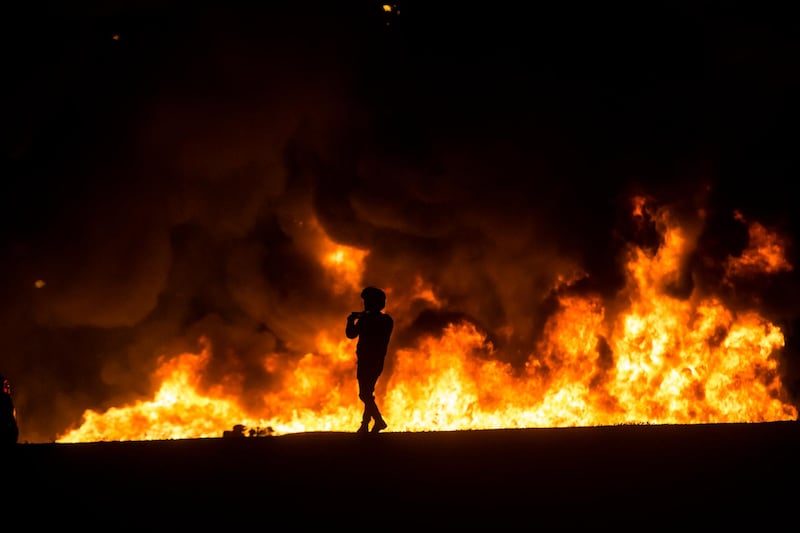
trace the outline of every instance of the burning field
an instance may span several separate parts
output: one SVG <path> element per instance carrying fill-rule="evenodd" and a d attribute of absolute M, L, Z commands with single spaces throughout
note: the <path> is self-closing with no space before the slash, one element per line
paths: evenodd
<path fill-rule="evenodd" d="M 700 230 L 681 228 L 668 208 L 654 209 L 642 198 L 633 198 L 630 215 L 638 225 L 660 231 L 652 250 L 631 244 L 624 263 L 627 285 L 611 300 L 573 289 L 584 277 L 572 271 L 559 272 L 548 296 L 553 307 L 534 346 L 517 365 L 501 347 L 511 339 L 494 339 L 473 320 L 465 317 L 443 321 L 438 332 L 419 335 L 411 345 L 398 347 L 380 394 L 391 431 L 417 432 L 477 429 L 645 424 L 681 424 L 797 420 L 797 412 L 781 382 L 778 355 L 786 342 L 782 330 L 754 309 L 731 310 L 721 296 L 694 287 L 677 294 Z M 314 431 L 350 431 L 356 427 L 360 412 L 353 376 L 354 341 L 343 339 L 341 323 L 316 332 L 316 349 L 290 361 L 276 353 L 265 353 L 262 363 L 275 388 L 252 401 L 257 408 L 242 406 L 242 376 L 232 373 L 210 386 L 202 383 L 214 354 L 213 342 L 201 337 L 199 351 L 161 359 L 155 372 L 156 391 L 152 397 L 102 411 L 87 410 L 79 426 L 58 436 L 57 442 L 77 442 L 218 437 L 234 422 L 254 431 L 278 434 Z M 749 243 L 738 257 L 729 256 L 720 269 L 721 282 L 733 286 L 740 277 L 776 274 L 790 269 L 781 240 L 758 223 L 739 220 L 748 227 Z M 362 283 L 365 253 L 323 239 L 317 259 L 343 286 L 355 306 L 354 290 Z M 392 313 L 405 325 L 426 312 L 439 311 L 446 306 L 421 276 L 412 287 L 387 287 Z M 690 223 L 702 226 L 702 211 Z"/>
<path fill-rule="evenodd" d="M 615 435 L 653 434 L 651 426 L 794 427 L 800 403 L 800 357 L 797 347 L 797 223 L 789 177 L 797 175 L 796 151 L 783 132 L 794 127 L 790 88 L 798 57 L 781 51 L 796 45 L 776 20 L 737 13 L 636 12 L 642 23 L 603 31 L 594 16 L 546 10 L 524 23 L 505 13 L 442 12 L 411 5 L 324 2 L 310 8 L 133 8 L 28 14 L 2 38 L 24 45 L 24 57 L 7 58 L 16 80 L 2 144 L 7 178 L 2 239 L 2 373 L 13 382 L 22 449 L 101 450 L 79 445 L 163 442 L 214 439 L 214 446 L 269 446 L 295 435 L 352 433 L 362 414 L 355 377 L 355 341 L 344 336 L 345 317 L 361 307 L 360 290 L 369 284 L 383 288 L 395 327 L 376 398 L 388 423 L 384 442 L 398 443 L 419 434 L 518 435 L 511 430 L 616 428 Z M 504 29 L 499 40 L 476 38 L 478 18 L 487 30 Z M 215 442 L 236 427 L 250 440 Z"/>

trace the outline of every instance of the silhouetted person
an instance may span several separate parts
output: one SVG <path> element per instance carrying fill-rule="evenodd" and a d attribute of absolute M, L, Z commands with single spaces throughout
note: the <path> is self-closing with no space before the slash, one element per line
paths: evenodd
<path fill-rule="evenodd" d="M 361 294 L 364 306 L 364 312 L 353 312 L 347 317 L 346 336 L 351 339 L 358 338 L 356 350 L 357 360 L 357 378 L 359 389 L 359 398 L 364 404 L 362 421 L 357 433 L 365 433 L 369 431 L 370 420 L 375 420 L 371 432 L 376 433 L 386 428 L 387 425 L 379 410 L 374 397 L 375 386 L 384 368 L 384 362 L 393 327 L 393 319 L 383 311 L 386 301 L 386 295 L 383 290 L 373 287 L 365 287 Z"/>
<path fill-rule="evenodd" d="M 11 394 L 11 386 L 9 381 L 4 376 L 0 375 L 0 444 L 17 444 L 19 433 L 16 416 L 15 408 Z"/>

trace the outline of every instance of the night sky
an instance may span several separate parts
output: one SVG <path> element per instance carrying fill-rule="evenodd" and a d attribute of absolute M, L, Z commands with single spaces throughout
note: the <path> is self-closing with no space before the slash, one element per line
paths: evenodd
<path fill-rule="evenodd" d="M 399 347 L 456 316 L 468 317 L 491 334 L 510 323 L 519 334 L 504 348 L 508 358 L 534 344 L 549 311 L 547 293 L 557 272 L 574 263 L 588 274 L 585 289 L 612 295 L 623 285 L 619 254 L 631 239 L 647 239 L 628 222 L 631 195 L 642 194 L 679 212 L 706 209 L 708 221 L 699 241 L 694 279 L 713 284 L 714 265 L 746 246 L 746 228 L 732 217 L 735 210 L 789 238 L 799 235 L 793 183 L 798 174 L 799 19 L 777 9 L 698 2 L 550 6 L 526 3 L 401 2 L 399 12 L 385 13 L 379 1 L 266 2 L 258 8 L 232 2 L 82 2 L 9 11 L 0 22 L 3 74 L 0 129 L 0 225 L 1 371 L 13 384 L 23 440 L 48 441 L 89 408 L 101 410 L 150 394 L 149 378 L 158 355 L 196 349 L 199 334 L 212 337 L 219 365 L 236 363 L 253 391 L 270 387 L 259 359 L 266 351 L 305 354 L 307 333 L 316 324 L 342 323 L 350 308 L 325 282 L 300 240 L 299 222 L 314 216 L 334 241 L 371 250 L 365 278 L 401 291 L 421 271 L 448 303 L 446 310 L 421 312 L 399 328 Z M 796 345 L 798 286 L 795 271 L 753 281 L 726 294 L 732 305 L 755 305 L 785 331 L 785 385 L 800 403 L 800 357 Z M 798 253 L 790 239 L 787 260 L 797 266 Z"/>

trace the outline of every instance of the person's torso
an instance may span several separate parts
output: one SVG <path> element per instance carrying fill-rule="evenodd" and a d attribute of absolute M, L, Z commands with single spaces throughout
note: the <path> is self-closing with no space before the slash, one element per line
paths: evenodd
<path fill-rule="evenodd" d="M 358 325 L 359 333 L 357 347 L 357 352 L 360 357 L 382 357 L 386 355 L 387 350 L 393 327 L 393 320 L 387 314 L 381 313 L 367 313 L 359 320 Z"/>

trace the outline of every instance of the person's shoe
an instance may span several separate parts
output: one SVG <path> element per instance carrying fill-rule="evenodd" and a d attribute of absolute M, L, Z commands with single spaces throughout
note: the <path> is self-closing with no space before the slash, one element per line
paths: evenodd
<path fill-rule="evenodd" d="M 369 430 L 368 426 L 369 422 L 362 422 L 356 433 L 367 433 Z"/>
<path fill-rule="evenodd" d="M 382 419 L 378 419 L 380 420 L 376 420 L 372 428 L 371 433 L 377 433 L 387 427 L 387 423 Z"/>

